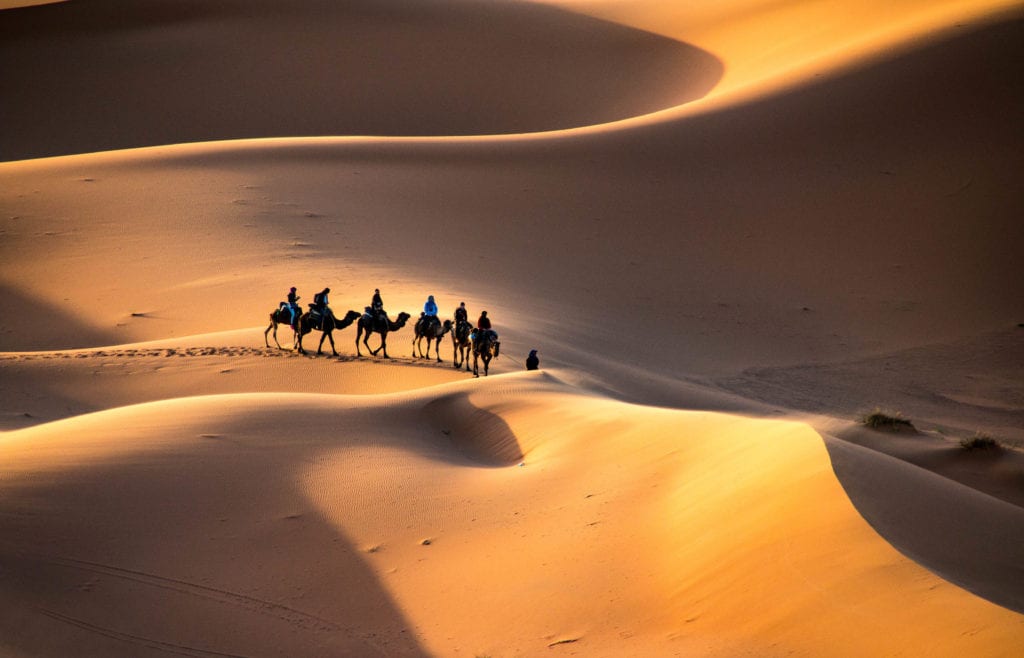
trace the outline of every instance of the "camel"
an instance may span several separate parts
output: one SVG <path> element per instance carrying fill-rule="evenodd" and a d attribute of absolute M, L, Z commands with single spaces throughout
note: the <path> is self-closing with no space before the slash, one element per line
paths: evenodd
<path fill-rule="evenodd" d="M 429 353 L 432 341 L 435 343 L 435 354 L 438 362 L 442 361 L 439 351 L 440 343 L 445 334 L 452 330 L 452 320 L 445 320 L 443 324 L 435 317 L 433 322 L 425 327 L 424 318 L 421 317 L 414 326 L 415 336 L 413 340 L 413 357 L 417 356 L 417 350 L 420 358 L 429 358 Z M 421 344 L 424 337 L 427 343 L 426 354 L 423 354 Z"/>
<path fill-rule="evenodd" d="M 292 315 L 289 309 L 279 307 L 270 313 L 270 324 L 264 332 L 266 346 L 269 347 L 268 335 L 272 328 L 275 343 L 279 349 L 285 349 L 280 346 L 277 337 L 277 329 L 279 324 L 290 326 Z M 293 335 L 293 350 L 297 338 Z"/>
<path fill-rule="evenodd" d="M 482 359 L 484 366 L 484 375 L 487 376 L 491 359 L 498 356 L 500 347 L 500 343 L 497 339 L 497 335 L 491 331 L 487 330 L 473 342 L 473 373 L 475 377 L 479 377 L 478 359 Z"/>
<path fill-rule="evenodd" d="M 383 358 L 390 358 L 386 350 L 386 339 L 388 332 L 396 331 L 404 327 L 410 317 L 410 313 L 400 312 L 396 321 L 392 321 L 384 314 L 368 317 L 364 315 L 358 319 L 356 343 L 357 356 L 361 356 L 359 349 L 360 337 L 372 356 L 383 350 Z M 368 340 L 371 333 L 381 333 L 381 344 L 376 350 L 370 350 Z"/>
<path fill-rule="evenodd" d="M 361 315 L 357 311 L 349 310 L 343 319 L 339 320 L 332 313 L 324 318 L 321 337 L 317 352 L 317 355 L 321 354 L 323 343 L 325 338 L 329 339 L 333 355 L 338 357 L 333 336 L 333 330 L 341 330 L 352 324 Z M 297 351 L 302 354 L 306 353 L 302 345 L 302 337 L 316 328 L 310 313 L 306 312 L 299 319 L 297 323 L 298 327 L 296 334 Z"/>
<path fill-rule="evenodd" d="M 469 358 L 470 351 L 472 344 L 470 337 L 472 330 L 472 326 L 468 321 L 460 320 L 456 325 L 452 332 L 453 352 L 453 363 L 455 368 L 459 369 L 463 363 L 468 373 L 470 371 Z"/>

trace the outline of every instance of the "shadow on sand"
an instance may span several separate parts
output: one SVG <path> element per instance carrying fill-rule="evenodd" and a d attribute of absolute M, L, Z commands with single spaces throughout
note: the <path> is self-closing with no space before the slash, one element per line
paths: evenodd
<path fill-rule="evenodd" d="M 312 506 L 293 480 L 296 464 L 311 457 L 303 447 L 246 444 L 214 433 L 202 435 L 201 443 L 134 456 L 115 465 L 66 467 L 18 481 L 0 482 L 0 647 L 21 656 L 164 656 L 170 653 L 194 656 L 235 655 L 428 656 L 415 638 L 415 632 L 366 563 L 366 556 Z"/>
<path fill-rule="evenodd" d="M 64 311 L 59 307 L 25 295 L 10 286 L 0 284 L 0 296 L 5 300 L 6 308 L 10 310 L 0 322 L 0 352 L 69 349 L 115 344 L 122 341 L 112 332 L 106 332 L 87 326 Z"/>

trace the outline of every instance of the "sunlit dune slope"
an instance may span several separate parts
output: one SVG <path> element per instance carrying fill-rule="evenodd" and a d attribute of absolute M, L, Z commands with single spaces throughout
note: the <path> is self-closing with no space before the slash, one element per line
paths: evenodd
<path fill-rule="evenodd" d="M 0 555 L 7 575 L 0 583 L 4 648 L 41 655 L 118 653 L 130 646 L 137 656 L 168 650 L 256 655 L 323 650 L 354 655 L 514 655 L 566 649 L 593 655 L 671 655 L 678 652 L 865 655 L 925 651 L 931 655 L 1002 655 L 1024 639 L 1024 619 L 939 580 L 894 551 L 857 516 L 836 481 L 820 437 L 803 425 L 631 406 L 577 394 L 549 378 L 522 375 L 377 398 L 311 395 L 250 395 L 173 400 L 91 414 L 3 435 L 0 443 L 5 469 L 0 500 Z M 510 440 L 523 456 L 509 460 Z M 466 425 L 465 405 L 477 410 Z"/>
<path fill-rule="evenodd" d="M 454 135 L 530 132 L 595 124 L 653 111 L 701 97 L 718 81 L 722 70 L 717 57 L 672 39 L 536 3 L 516 2 L 411 2 L 407 0 L 204 1 L 152 0 L 144 3 L 94 0 L 0 12 L 0 87 L 5 97 L 5 128 L 0 133 L 0 161 L 173 143 L 260 137 L 323 135 Z"/>
<path fill-rule="evenodd" d="M 463 379 L 467 376 L 448 367 L 410 357 L 407 340 L 393 340 L 391 365 L 375 360 L 355 358 L 350 335 L 346 335 L 340 358 L 306 358 L 291 350 L 265 349 L 256 329 L 249 330 L 90 350 L 0 355 L 0 374 L 5 382 L 17 382 L 16 386 L 4 387 L 0 419 L 0 431 L 17 429 L 111 408 L 178 397 L 238 393 L 293 392 L 297 393 L 374 394 L 407 391 Z M 451 350 L 443 350 L 450 359 Z"/>
<path fill-rule="evenodd" d="M 544 0 L 549 4 L 658 34 L 705 49 L 723 61 L 724 76 L 701 106 L 717 106 L 761 96 L 872 58 L 886 56 L 979 21 L 984 22 L 1008 9 L 1020 7 L 1020 0 L 906 0 L 896 3 L 883 0 L 854 1 L 840 0 L 727 0 L 716 2 L 663 2 L 659 0 Z"/>

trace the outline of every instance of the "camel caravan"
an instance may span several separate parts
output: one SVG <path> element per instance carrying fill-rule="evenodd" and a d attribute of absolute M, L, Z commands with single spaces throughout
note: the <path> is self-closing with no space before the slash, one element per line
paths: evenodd
<path fill-rule="evenodd" d="M 283 349 L 276 334 L 280 325 L 290 326 L 293 331 L 293 349 L 302 354 L 307 353 L 303 346 L 303 337 L 315 330 L 322 333 L 316 354 L 321 355 L 325 339 L 329 341 L 333 355 L 338 356 L 333 335 L 334 331 L 340 331 L 355 323 L 357 327 L 355 343 L 357 355 L 361 358 L 360 341 L 372 357 L 381 352 L 383 358 L 391 358 L 387 351 L 387 335 L 405 326 L 411 317 L 410 313 L 400 312 L 393 321 L 384 309 L 379 289 L 375 289 L 371 303 L 362 313 L 349 309 L 342 319 L 337 318 L 329 305 L 330 288 L 325 288 L 314 296 L 306 311 L 301 310 L 296 288 L 292 286 L 285 300 L 269 314 L 270 324 L 264 332 L 265 343 L 268 348 L 271 335 L 278 349 Z M 454 320 L 440 320 L 434 296 L 430 294 L 414 327 L 411 355 L 415 358 L 429 358 L 432 345 L 437 362 L 443 362 L 439 352 L 443 338 L 450 333 L 453 347 L 453 364 L 456 369 L 465 366 L 466 371 L 478 376 L 481 362 L 484 376 L 488 374 L 490 361 L 499 355 L 500 343 L 486 311 L 482 312 L 475 326 L 469 320 L 464 301 L 454 312 Z M 380 335 L 380 345 L 374 349 L 369 346 L 369 337 L 375 333 Z M 469 364 L 469 354 L 473 357 L 472 370 Z"/>

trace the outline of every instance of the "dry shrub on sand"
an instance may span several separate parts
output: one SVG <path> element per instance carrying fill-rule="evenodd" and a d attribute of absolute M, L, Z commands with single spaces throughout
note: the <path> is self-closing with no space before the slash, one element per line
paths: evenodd
<path fill-rule="evenodd" d="M 907 431 L 914 432 L 916 429 L 909 419 L 905 419 L 897 412 L 894 414 L 888 414 L 876 408 L 872 413 L 864 415 L 861 419 L 861 423 L 867 427 L 874 429 L 894 431 L 894 432 Z"/>
<path fill-rule="evenodd" d="M 973 451 L 993 451 L 1001 449 L 1002 445 L 995 439 L 983 433 L 976 433 L 973 437 L 961 439 L 960 445 L 964 450 Z"/>

